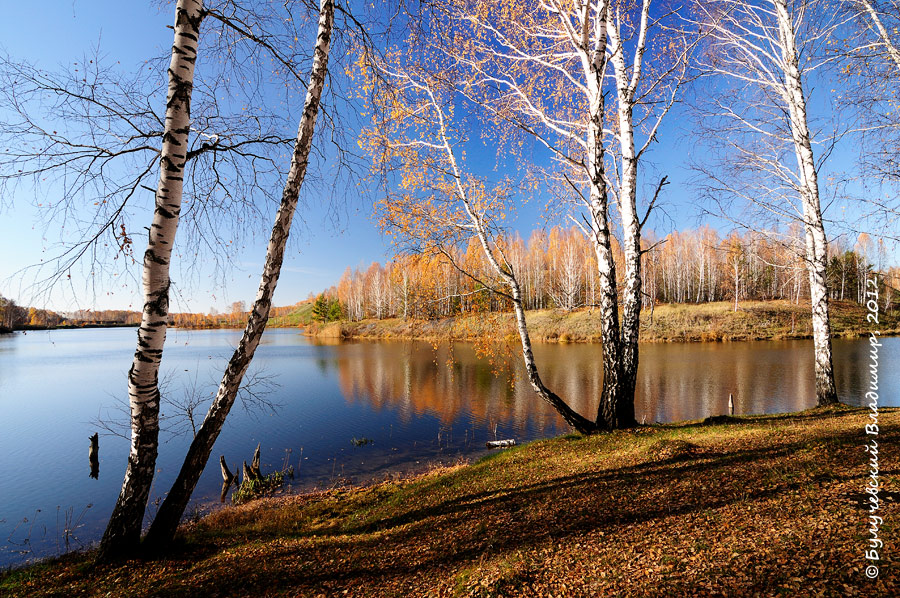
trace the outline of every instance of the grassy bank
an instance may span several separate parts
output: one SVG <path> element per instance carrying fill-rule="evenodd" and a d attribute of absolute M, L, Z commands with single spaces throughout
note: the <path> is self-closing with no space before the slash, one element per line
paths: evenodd
<path fill-rule="evenodd" d="M 723 302 L 700 304 L 669 304 L 657 306 L 651 315 L 647 309 L 642 315 L 641 341 L 649 342 L 677 342 L 798 339 L 812 337 L 810 308 L 805 305 L 796 305 L 786 301 L 754 302 L 740 303 L 738 311 L 734 311 L 733 303 Z M 308 329 L 311 334 L 328 337 L 358 338 L 444 340 L 470 340 L 490 334 L 516 335 L 512 314 L 486 314 L 429 321 L 394 319 L 331 323 L 326 325 L 311 325 Z M 597 310 L 580 309 L 575 311 L 549 310 L 532 311 L 526 315 L 532 340 L 548 342 L 600 342 L 600 316 Z M 831 302 L 832 327 L 835 336 L 852 337 L 867 333 L 872 326 L 866 321 L 866 309 L 852 302 Z M 880 329 L 883 334 L 900 333 L 900 312 L 893 315 L 883 314 Z"/>
<path fill-rule="evenodd" d="M 0 576 L 0 594 L 12 596 L 432 596 L 900 596 L 896 526 L 900 520 L 900 509 L 892 499 L 883 501 L 881 537 L 885 542 L 878 581 L 865 578 L 866 512 L 861 507 L 866 474 L 863 426 L 869 420 L 864 410 L 839 408 L 788 415 L 739 418 L 715 425 L 687 423 L 591 437 L 560 437 L 497 453 L 472 465 L 441 470 L 410 480 L 364 488 L 262 500 L 213 514 L 186 529 L 177 550 L 163 558 L 92 568 L 85 554 Z M 900 410 L 882 413 L 880 446 L 900 446 Z M 882 462 L 883 499 L 897 497 L 898 476 L 884 461 L 893 458 L 887 449 Z"/>
<path fill-rule="evenodd" d="M 267 324 L 268 327 L 301 327 L 310 324 L 313 320 L 313 302 L 308 302 L 301 305 L 296 309 L 282 316 L 270 317 Z"/>

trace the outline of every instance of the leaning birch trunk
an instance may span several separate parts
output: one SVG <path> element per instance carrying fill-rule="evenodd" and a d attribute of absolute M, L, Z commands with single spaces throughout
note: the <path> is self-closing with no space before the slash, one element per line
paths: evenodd
<path fill-rule="evenodd" d="M 526 321 L 521 290 L 514 272 L 500 265 L 491 248 L 482 218 L 474 212 L 466 189 L 462 182 L 462 174 L 457 162 L 450 142 L 447 137 L 443 111 L 431 95 L 432 104 L 439 119 L 442 148 L 446 155 L 451 166 L 457 192 L 486 259 L 494 270 L 502 279 L 511 292 L 509 296 L 513 303 L 515 312 L 517 329 L 521 342 L 525 367 L 529 382 L 538 396 L 553 407 L 569 425 L 582 434 L 596 433 L 597 425 L 575 411 L 561 398 L 545 386 L 540 377 L 534 358 Z"/>
<path fill-rule="evenodd" d="M 869 18 L 877 33 L 882 44 L 883 44 L 888 55 L 898 70 L 900 70 L 900 50 L 895 46 L 891 40 L 888 32 L 872 3 L 867 0 L 861 0 L 862 6 L 868 14 Z"/>
<path fill-rule="evenodd" d="M 828 297 L 826 282 L 827 252 L 827 243 L 821 210 L 816 166 L 810 139 L 805 98 L 799 67 L 793 23 L 785 0 L 774 0 L 779 28 L 785 71 L 785 100 L 789 109 L 792 137 L 801 177 L 801 189 L 806 237 L 806 262 L 809 275 L 815 360 L 816 396 L 818 406 L 838 403 L 834 379 Z"/>
<path fill-rule="evenodd" d="M 334 15 L 334 0 L 321 0 L 319 21 L 309 85 L 301 118 L 291 165 L 269 242 L 260 286 L 242 337 L 225 371 L 216 396 L 204 421 L 192 442 L 178 476 L 151 526 L 146 539 L 147 544 L 152 547 L 162 547 L 171 541 L 226 418 L 234 402 L 243 377 L 247 370 L 266 326 L 273 296 L 279 277 L 287 242 L 301 187 L 306 173 L 320 100 L 326 77 Z"/>
<path fill-rule="evenodd" d="M 534 391 L 557 411 L 569 425 L 582 434 L 591 434 L 597 431 L 597 425 L 573 410 L 566 402 L 544 385 L 540 376 L 534 359 L 533 352 L 524 312 L 520 288 L 514 276 L 499 269 L 499 265 L 495 269 L 503 275 L 511 291 L 516 319 L 516 324 L 522 347 L 524 364 L 529 381 Z"/>
<path fill-rule="evenodd" d="M 131 447 L 122 488 L 101 542 L 98 561 L 107 561 L 129 554 L 138 546 L 158 452 L 159 400 L 158 374 L 166 335 L 170 281 L 169 267 L 182 201 L 183 175 L 187 152 L 190 121 L 190 104 L 199 37 L 199 28 L 203 15 L 202 0 L 178 0 L 175 10 L 174 40 L 168 75 L 169 79 L 163 140 L 160 157 L 160 177 L 156 193 L 155 209 L 143 264 L 143 283 L 144 305 L 133 364 L 128 375 L 128 387 L 131 410 Z"/>

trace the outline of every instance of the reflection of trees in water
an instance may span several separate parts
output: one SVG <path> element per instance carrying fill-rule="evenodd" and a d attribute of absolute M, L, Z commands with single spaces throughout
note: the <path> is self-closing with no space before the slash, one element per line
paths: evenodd
<path fill-rule="evenodd" d="M 464 416 L 476 421 L 497 422 L 520 429 L 527 424 L 538 430 L 565 427 L 561 419 L 537 397 L 516 365 L 515 356 L 497 358 L 493 365 L 487 360 L 477 358 L 471 346 L 464 344 L 438 346 L 436 350 L 430 344 L 418 342 L 356 343 L 343 346 L 336 357 L 340 388 L 346 400 L 352 402 L 363 402 L 377 409 L 388 407 L 398 409 L 402 420 L 428 413 L 435 415 L 446 425 Z"/>
<path fill-rule="evenodd" d="M 869 403 L 865 399 L 865 393 L 870 390 L 870 354 L 871 348 L 868 336 L 854 341 L 835 340 L 834 345 L 834 363 L 835 377 L 838 388 L 838 394 L 841 401 L 853 405 L 861 405 Z M 879 372 L 880 384 L 882 392 L 882 399 L 886 398 L 887 394 L 884 389 L 890 388 L 890 365 L 890 350 L 882 347 L 879 352 L 880 363 Z M 898 339 L 881 339 L 882 343 L 886 340 L 889 344 Z"/>
<path fill-rule="evenodd" d="M 538 429 L 566 430 L 564 422 L 534 394 L 518 364 L 517 355 L 498 358 L 496 366 L 477 358 L 468 344 L 455 344 L 451 353 L 447 344 L 434 349 L 429 343 L 395 342 L 391 343 L 355 343 L 341 346 L 336 358 L 341 389 L 347 401 L 364 402 L 376 408 L 398 408 L 404 419 L 431 412 L 447 425 L 462 416 L 520 427 L 529 422 Z M 736 414 L 784 412 L 806 409 L 815 405 L 813 365 L 809 358 L 808 341 L 642 345 L 636 404 L 637 419 L 648 423 L 682 421 L 727 413 L 729 392 L 734 395 Z M 601 347 L 594 344 L 537 344 L 534 352 L 547 386 L 566 399 L 578 412 L 595 413 L 602 382 Z M 835 360 L 839 391 L 844 398 L 863 386 L 867 354 L 863 342 L 837 349 L 845 358 Z"/>
<path fill-rule="evenodd" d="M 641 367 L 636 405 L 639 420 L 645 415 L 647 423 L 681 421 L 728 413 L 728 396 L 734 394 L 735 414 L 769 413 L 805 409 L 816 404 L 812 364 L 803 345 L 794 343 L 712 343 L 708 344 L 669 344 L 642 346 Z"/>

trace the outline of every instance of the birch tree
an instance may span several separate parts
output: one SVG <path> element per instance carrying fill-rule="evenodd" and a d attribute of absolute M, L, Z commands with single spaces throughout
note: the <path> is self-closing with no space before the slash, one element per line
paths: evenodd
<path fill-rule="evenodd" d="M 297 207 L 301 187 L 306 175 L 316 122 L 327 73 L 333 28 L 335 7 L 334 0 L 321 0 L 320 13 L 310 76 L 290 167 L 269 241 L 260 285 L 241 339 L 227 366 L 210 409 L 193 440 L 177 477 L 161 506 L 148 532 L 147 543 L 152 546 L 163 546 L 171 541 L 234 401 L 266 327 L 281 269 L 292 222 Z"/>
<path fill-rule="evenodd" d="M 484 180 L 466 172 L 461 156 L 466 134 L 454 119 L 455 87 L 447 71 L 438 74 L 441 62 L 433 63 L 432 58 L 408 61 L 399 53 L 393 53 L 388 61 L 374 63 L 368 77 L 368 86 L 383 82 L 370 96 L 375 109 L 374 126 L 365 133 L 364 141 L 373 157 L 375 168 L 384 175 L 386 197 L 379 205 L 382 226 L 419 252 L 439 254 L 462 274 L 477 284 L 474 293 L 490 292 L 512 303 L 527 377 L 536 394 L 554 408 L 566 422 L 581 433 L 593 433 L 597 428 L 595 422 L 580 415 L 543 383 L 535 362 L 525 317 L 524 299 L 518 276 L 507 255 L 508 247 L 502 236 L 502 223 L 509 208 L 510 194 L 505 185 L 489 186 Z M 488 266 L 486 276 L 456 257 L 454 249 L 474 243 Z M 396 180 L 399 187 L 395 192 L 391 183 Z"/>
<path fill-rule="evenodd" d="M 549 290 L 556 305 L 568 311 L 572 311 L 582 303 L 581 298 L 583 287 L 582 257 L 578 243 L 578 239 L 573 236 L 574 231 L 568 231 L 555 228 L 550 233 L 549 245 L 551 252 L 550 260 L 552 281 Z"/>
<path fill-rule="evenodd" d="M 618 181 L 616 197 L 619 208 L 625 262 L 621 345 L 621 378 L 623 402 L 628 408 L 619 409 L 620 417 L 627 421 L 634 420 L 633 404 L 639 360 L 640 315 L 644 299 L 641 273 L 642 255 L 649 250 L 642 246 L 641 233 L 667 181 L 665 176 L 659 181 L 642 218 L 638 213 L 638 178 L 641 159 L 655 140 L 664 118 L 674 104 L 678 93 L 687 80 L 687 64 L 693 45 L 683 33 L 666 33 L 667 18 L 678 11 L 663 4 L 657 15 L 650 16 L 652 0 L 642 0 L 636 25 L 629 23 L 628 3 L 614 5 L 615 11 L 608 30 L 610 55 L 617 98 L 615 129 L 618 144 L 612 152 L 617 155 L 616 173 Z M 637 36 L 630 56 L 626 36 Z M 654 34 L 661 40 L 653 48 L 648 43 Z M 642 125 L 645 129 L 642 142 L 637 142 L 636 137 Z"/>
<path fill-rule="evenodd" d="M 900 12 L 896 3 L 892 1 L 854 0 L 846 0 L 850 7 L 857 10 L 865 27 L 871 34 L 868 40 L 854 50 L 869 60 L 878 59 L 882 65 L 870 65 L 879 71 L 883 71 L 886 65 L 894 79 L 900 74 L 900 48 L 898 44 L 896 27 Z"/>
<path fill-rule="evenodd" d="M 10 150 L 0 155 L 0 188 L 7 193 L 29 184 L 38 198 L 44 186 L 47 200 L 37 205 L 47 214 L 47 227 L 61 221 L 70 232 L 57 259 L 41 261 L 52 271 L 37 282 L 42 287 L 71 279 L 80 263 L 93 275 L 110 263 L 117 264 L 113 276 L 122 274 L 133 260 L 133 221 L 145 191 L 154 192 L 155 211 L 143 267 L 145 302 L 134 365 L 129 374 L 129 392 L 132 405 L 132 444 L 124 484 L 100 548 L 101 561 L 124 556 L 137 546 L 154 469 L 159 427 L 159 374 L 172 281 L 172 260 L 188 254 L 196 259 L 182 261 L 182 274 L 190 277 L 191 263 L 228 263 L 244 232 L 251 231 L 268 209 L 267 199 L 279 197 L 274 187 L 289 166 L 282 154 L 295 140 L 281 134 L 283 122 L 293 118 L 290 108 L 269 109 L 262 97 L 267 84 L 289 91 L 302 76 L 295 66 L 302 51 L 296 41 L 303 18 L 291 12 L 295 4 L 246 7 L 229 0 L 186 0 L 175 3 L 175 42 L 167 61 L 149 60 L 133 76 L 92 56 L 61 72 L 50 72 L 0 55 L 0 105 L 0 137 Z M 346 165 L 340 118 L 330 113 L 328 122 L 339 168 Z M 161 93 L 152 75 L 168 72 L 168 96 Z M 201 39 L 204 68 L 194 71 Z M 158 114 L 154 101 L 165 101 L 166 115 Z M 159 168 L 156 191 L 148 185 Z"/>
<path fill-rule="evenodd" d="M 178 0 L 175 10 L 174 39 L 169 74 L 169 87 L 160 162 L 160 176 L 156 194 L 156 205 L 143 267 L 143 286 L 144 304 L 134 361 L 128 375 L 128 390 L 131 409 L 131 446 L 123 485 L 100 545 L 98 560 L 110 560 L 133 550 L 138 544 L 156 462 L 159 430 L 159 366 L 165 340 L 169 301 L 169 266 L 178 224 L 190 126 L 190 103 L 203 9 L 201 0 Z"/>
<path fill-rule="evenodd" d="M 495 121 L 508 124 L 508 135 L 531 138 L 547 150 L 555 163 L 547 170 L 551 184 L 575 197 L 576 211 L 586 215 L 576 219 L 593 245 L 599 278 L 597 291 L 601 321 L 604 381 L 598 411 L 599 420 L 609 429 L 634 425 L 634 393 L 638 359 L 639 314 L 643 301 L 640 268 L 642 252 L 640 233 L 661 189 L 645 200 L 644 214 L 638 215 L 639 162 L 648 150 L 685 79 L 685 67 L 692 45 L 670 23 L 674 12 L 662 2 L 540 0 L 526 3 L 456 3 L 453 16 L 457 44 L 451 52 L 467 74 L 469 97 L 492 112 Z M 623 320 L 619 320 L 619 285 L 613 254 L 613 222 L 608 208 L 611 201 L 617 203 L 624 251 Z M 609 106 L 607 96 L 615 97 L 615 103 Z"/>
<path fill-rule="evenodd" d="M 811 297 L 817 405 L 837 403 L 833 372 L 827 277 L 828 246 L 821 206 L 819 175 L 821 161 L 816 158 L 816 140 L 808 107 L 809 77 L 829 59 L 822 57 L 821 46 L 840 24 L 826 2 L 813 0 L 766 0 L 750 3 L 733 0 L 716 0 L 696 3 L 701 25 L 709 34 L 709 49 L 701 68 L 732 83 L 727 92 L 712 96 L 706 110 L 707 124 L 724 156 L 722 171 L 709 175 L 714 181 L 715 193 L 738 200 L 762 215 L 801 222 L 804 228 L 805 256 Z"/>

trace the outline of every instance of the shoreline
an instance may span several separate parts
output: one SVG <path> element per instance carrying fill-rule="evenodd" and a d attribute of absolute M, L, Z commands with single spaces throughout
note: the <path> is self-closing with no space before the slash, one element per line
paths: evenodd
<path fill-rule="evenodd" d="M 652 316 L 646 308 L 642 313 L 641 343 L 726 342 L 780 340 L 803 340 L 812 338 L 811 317 L 807 306 L 790 304 L 782 301 L 766 302 L 745 302 L 736 313 L 730 303 L 694 304 L 669 304 L 656 307 Z M 471 315 L 431 320 L 369 319 L 353 322 L 309 323 L 302 332 L 308 336 L 325 339 L 416 340 L 432 342 L 453 341 L 467 342 L 485 340 L 518 342 L 512 313 L 491 313 L 480 316 Z M 525 312 L 532 342 L 555 343 L 601 343 L 599 315 L 594 311 L 581 309 L 568 312 L 557 310 L 538 310 Z M 858 338 L 869 334 L 869 325 L 864 307 L 850 302 L 832 302 L 832 338 Z M 883 316 L 881 332 L 884 336 L 900 335 L 900 313 Z"/>
<path fill-rule="evenodd" d="M 140 328 L 140 323 L 131 324 L 97 323 L 89 323 L 87 324 L 73 324 L 67 325 L 45 326 L 30 325 L 19 328 L 12 329 L 0 327 L 0 334 L 11 334 L 19 332 L 44 331 L 61 330 L 94 329 L 117 328 Z"/>
<path fill-rule="evenodd" d="M 666 304 L 656 305 L 652 313 L 646 308 L 642 309 L 640 343 L 655 343 L 731 342 L 769 340 L 804 340 L 812 338 L 811 318 L 808 306 L 782 300 L 741 302 L 736 312 L 731 302 Z M 505 341 L 519 343 L 512 312 L 495 312 L 420 320 L 398 318 L 342 320 L 325 323 L 312 321 L 311 310 L 305 305 L 290 314 L 270 317 L 267 329 L 298 329 L 306 336 L 322 339 L 354 339 L 441 342 Z M 541 343 L 601 343 L 600 320 L 596 310 L 580 308 L 569 312 L 558 309 L 531 310 L 526 312 L 531 341 Z M 869 333 L 865 307 L 850 301 L 831 301 L 832 338 L 858 338 Z M 9 332 L 40 330 L 92 329 L 134 327 L 139 324 L 87 324 L 49 327 L 27 327 Z M 891 313 L 882 312 L 882 336 L 900 336 L 900 309 Z M 244 325 L 189 326 L 170 324 L 171 328 L 187 330 L 243 330 Z"/>
<path fill-rule="evenodd" d="M 899 586 L 895 575 L 883 575 L 877 587 L 849 565 L 859 559 L 858 508 L 850 498 L 858 495 L 865 464 L 859 457 L 862 427 L 868 419 L 866 408 L 841 406 L 790 413 L 693 420 L 584 437 L 573 433 L 494 452 L 471 463 L 437 468 L 399 480 L 263 498 L 237 507 L 230 506 L 183 525 L 176 546 L 162 559 L 135 560 L 92 568 L 89 553 L 77 553 L 0 574 L 0 591 L 11 596 L 172 594 L 265 595 L 288 585 L 298 595 L 419 595 L 429 592 L 445 595 L 493 594 L 641 595 L 649 583 L 656 592 L 677 595 L 690 586 L 733 595 L 773 594 L 783 590 L 810 590 L 809 583 L 837 583 L 888 595 Z M 895 445 L 900 408 L 881 410 L 884 440 Z M 896 503 L 883 505 L 885 522 L 900 516 Z M 824 567 L 832 575 L 811 577 L 807 573 Z M 713 569 L 721 587 L 706 587 Z M 886 543 L 897 535 L 885 528 Z M 747 575 L 752 568 L 767 575 Z"/>

